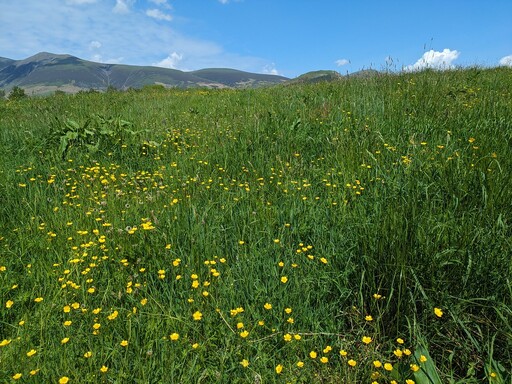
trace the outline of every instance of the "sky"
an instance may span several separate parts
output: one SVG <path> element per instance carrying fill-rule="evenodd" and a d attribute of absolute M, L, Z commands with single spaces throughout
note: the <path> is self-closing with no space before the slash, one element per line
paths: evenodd
<path fill-rule="evenodd" d="M 275 74 L 292 77 L 314 70 L 335 70 L 344 74 L 364 69 L 412 71 L 430 67 L 439 69 L 470 66 L 512 66 L 512 0 L 411 0 L 405 1 L 341 0 L 0 0 L 0 57 L 20 60 L 41 52 L 72 55 L 87 60 L 106 63 L 159 66 L 187 71 L 205 68 L 232 68 L 251 72 Z"/>

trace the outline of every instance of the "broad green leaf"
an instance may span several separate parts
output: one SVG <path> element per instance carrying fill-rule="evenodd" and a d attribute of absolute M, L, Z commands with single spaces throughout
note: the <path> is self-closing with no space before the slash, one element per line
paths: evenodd
<path fill-rule="evenodd" d="M 426 347 L 421 345 L 416 347 L 414 355 L 416 359 L 418 367 L 420 365 L 420 370 L 414 373 L 414 379 L 417 384 L 443 384 L 438 374 L 437 369 L 434 362 L 429 353 Z M 422 356 L 427 360 L 422 362 Z"/>

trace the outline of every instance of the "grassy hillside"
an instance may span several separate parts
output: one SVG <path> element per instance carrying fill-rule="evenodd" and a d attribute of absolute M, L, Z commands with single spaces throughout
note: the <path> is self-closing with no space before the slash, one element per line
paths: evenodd
<path fill-rule="evenodd" d="M 512 70 L 500 69 L 411 73 L 252 90 L 168 90 L 152 87 L 138 91 L 76 94 L 0 102 L 0 149 L 5 156 L 0 167 L 0 379 L 3 383 L 15 378 L 32 383 L 164 382 L 282 383 L 510 383 L 512 348 L 512 184 Z"/>

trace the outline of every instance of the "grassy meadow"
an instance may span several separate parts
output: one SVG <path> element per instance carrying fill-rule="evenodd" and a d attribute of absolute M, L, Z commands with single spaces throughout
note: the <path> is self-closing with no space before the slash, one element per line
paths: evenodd
<path fill-rule="evenodd" d="M 512 69 L 474 69 L 395 74 L 314 84 L 300 84 L 252 90 L 168 90 L 151 86 L 138 91 L 75 94 L 0 101 L 0 382 L 38 383 L 511 383 L 512 377 Z"/>

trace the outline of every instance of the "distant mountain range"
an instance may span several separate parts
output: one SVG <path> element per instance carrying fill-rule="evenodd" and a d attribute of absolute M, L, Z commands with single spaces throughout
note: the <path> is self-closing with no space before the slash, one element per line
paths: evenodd
<path fill-rule="evenodd" d="M 338 80 L 343 77 L 336 71 L 316 71 L 305 74 L 293 79 L 275 75 L 251 73 L 232 69 L 220 68 L 205 69 L 187 72 L 179 70 L 148 66 L 139 66 L 98 63 L 84 60 L 70 55 L 42 52 L 23 60 L 16 60 L 0 57 L 0 88 L 7 92 L 15 86 L 23 88 L 28 95 L 48 94 L 58 90 L 70 93 L 91 89 L 100 90 L 105 90 L 111 87 L 121 90 L 132 88 L 141 88 L 148 85 L 161 85 L 168 87 L 188 88 L 195 87 L 220 88 L 253 88 L 277 84 L 313 82 Z"/>
<path fill-rule="evenodd" d="M 204 69 L 196 71 L 186 72 L 174 69 L 146 66 L 137 66 L 99 63 L 88 61 L 69 55 L 64 55 L 42 52 L 23 60 L 14 60 L 0 57 L 0 89 L 9 90 L 16 86 L 23 88 L 27 94 L 41 94 L 61 90 L 65 92 L 75 92 L 92 89 L 105 90 L 110 86 L 120 90 L 158 84 L 168 87 L 188 88 L 193 87 L 224 88 L 251 88 L 282 83 L 290 79 L 282 76 L 252 73 L 229 69 Z"/>

